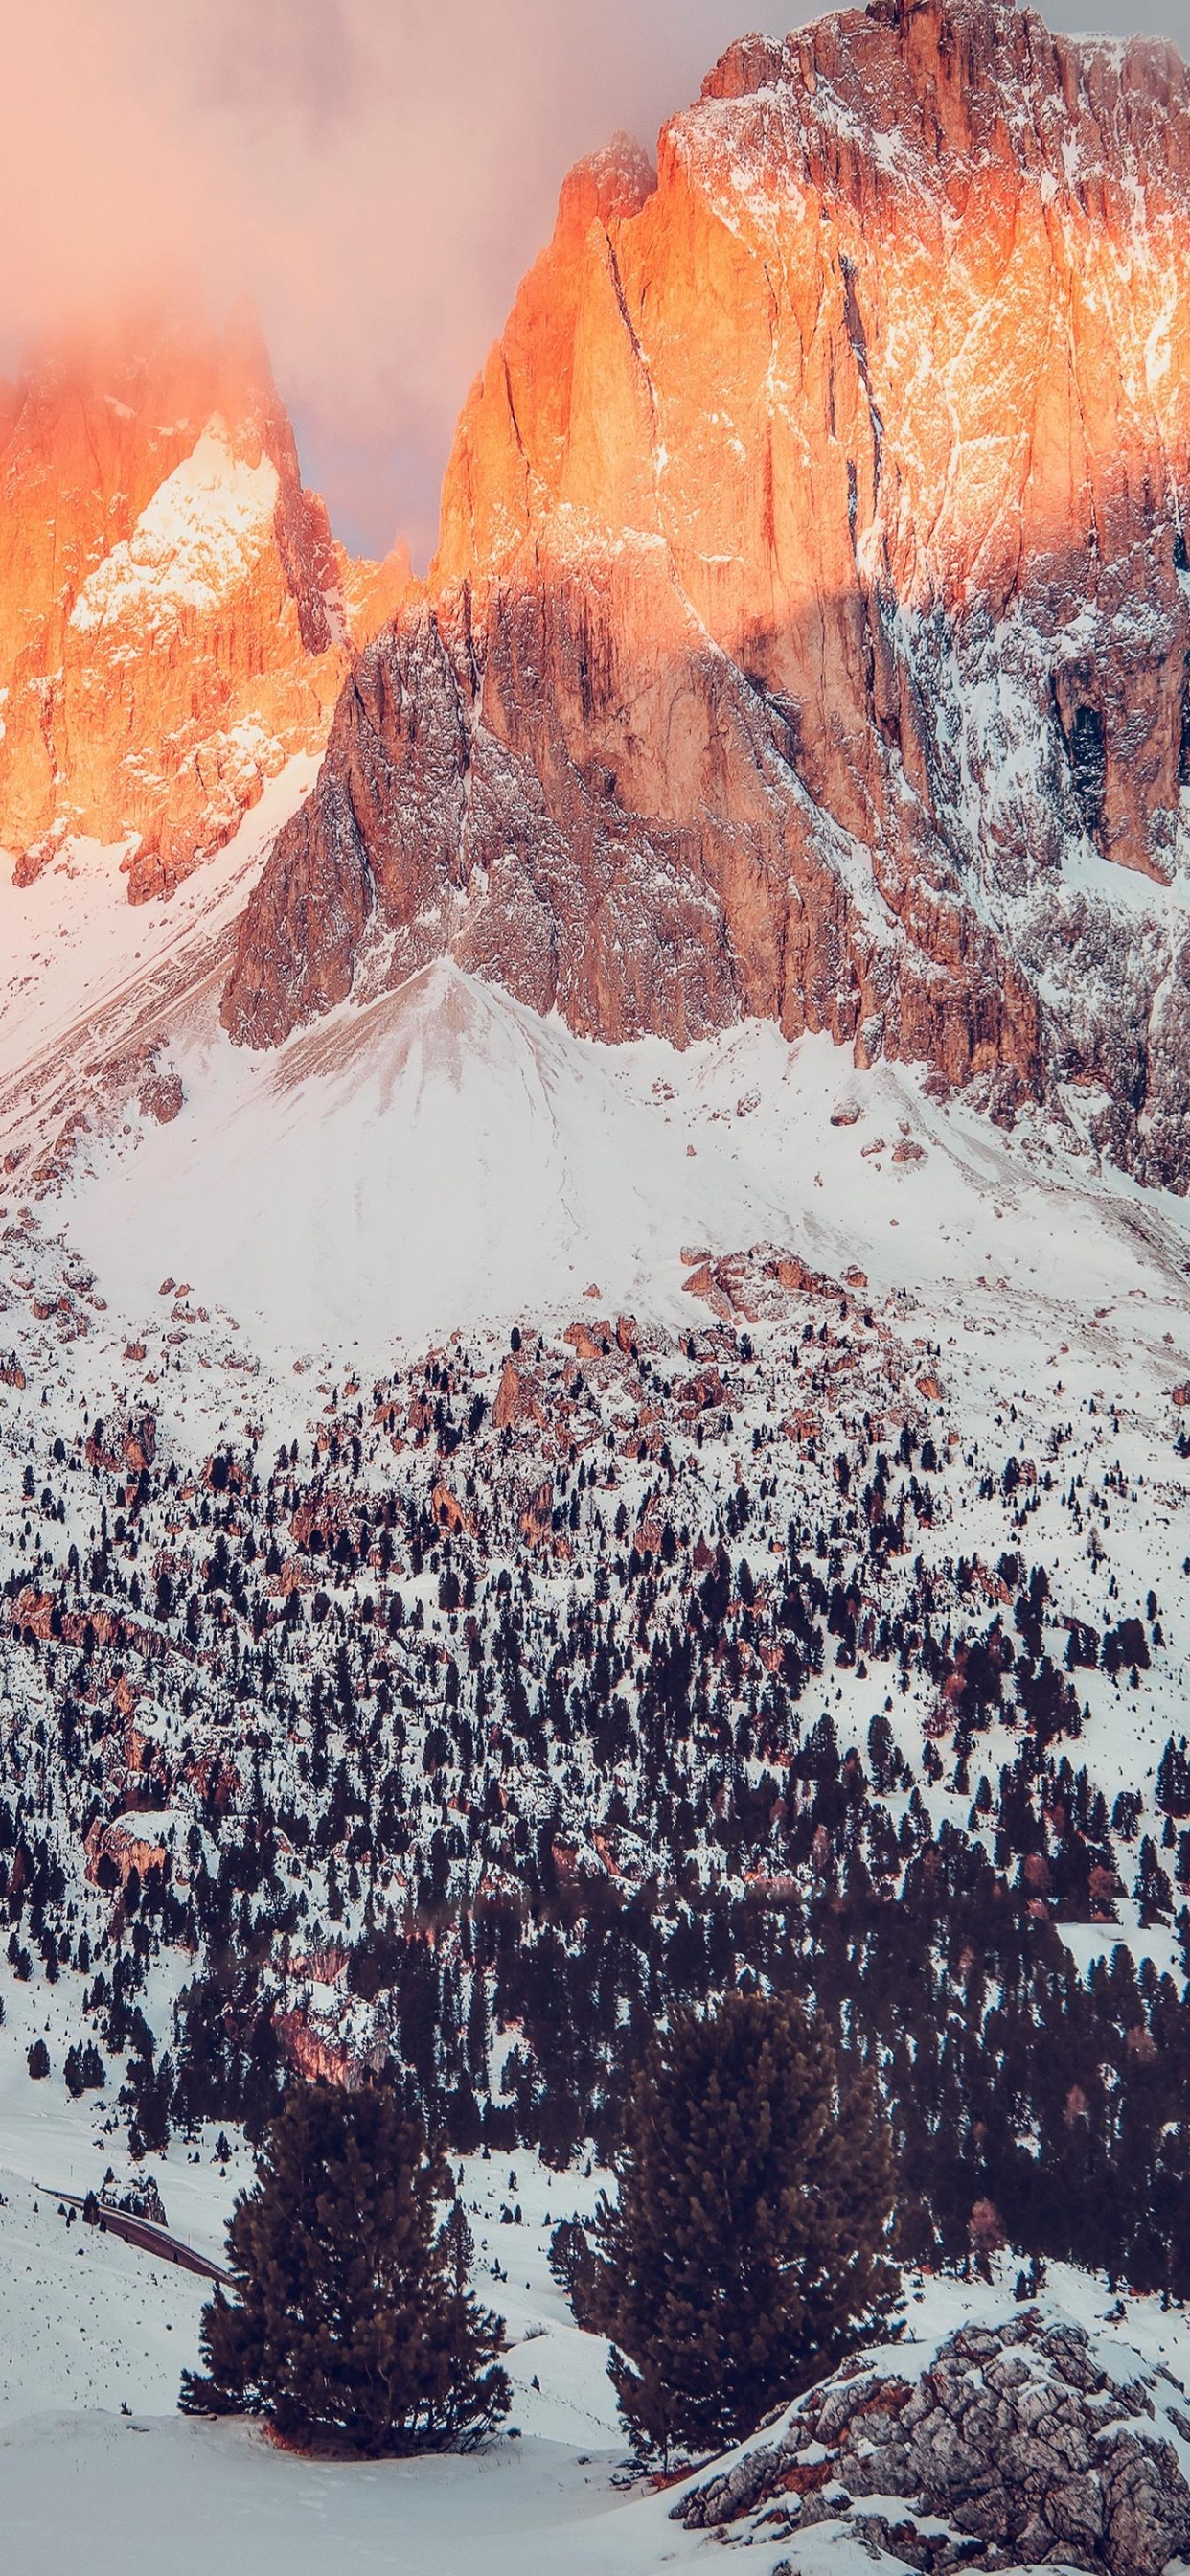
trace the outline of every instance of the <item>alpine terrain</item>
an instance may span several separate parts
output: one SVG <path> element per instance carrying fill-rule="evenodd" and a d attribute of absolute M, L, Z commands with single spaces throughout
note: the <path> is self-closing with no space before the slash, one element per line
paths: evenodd
<path fill-rule="evenodd" d="M 746 2545 L 757 2576 L 1072 2566 L 1094 2576 L 1180 2576 L 1190 2550 L 1190 415 L 1190 73 L 1162 42 L 1057 36 L 1006 0 L 881 0 L 774 39 L 741 37 L 648 153 L 621 136 L 565 179 L 555 230 L 462 409 L 429 572 L 349 557 L 310 490 L 256 324 L 154 307 L 38 348 L 0 399 L 0 1767 L 0 2521 L 27 2576 L 86 2557 L 97 2570 L 435 2570 L 632 2576 Z"/>

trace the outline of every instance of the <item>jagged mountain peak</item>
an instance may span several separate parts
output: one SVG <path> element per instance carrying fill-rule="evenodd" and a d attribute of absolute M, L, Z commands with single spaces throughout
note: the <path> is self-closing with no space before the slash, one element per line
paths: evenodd
<path fill-rule="evenodd" d="M 869 8 L 826 13 L 779 40 L 755 31 L 730 42 L 703 79 L 701 98 L 728 101 L 791 85 L 813 95 L 819 82 L 895 102 L 900 115 L 913 100 L 923 127 L 929 126 L 937 149 L 951 151 L 964 131 L 972 138 L 991 132 L 999 116 L 1021 133 L 1044 100 L 1067 117 L 1108 112 L 1123 103 L 1134 117 L 1147 94 L 1154 105 L 1167 105 L 1186 94 L 1186 69 L 1174 45 L 1154 36 L 1071 35 L 1050 29 L 1040 14 L 1011 0 L 872 0 Z"/>
<path fill-rule="evenodd" d="M 349 662 L 349 637 L 369 632 L 372 595 L 382 586 L 390 609 L 402 586 L 392 573 L 352 568 L 334 542 L 323 500 L 303 487 L 292 427 L 275 384 L 258 318 L 245 303 L 218 329 L 185 303 L 152 302 L 64 331 L 32 352 L 0 416 L 0 846 L 14 854 L 19 882 L 28 882 L 80 837 L 112 846 L 134 899 L 167 892 L 224 842 L 289 758 L 320 748 Z"/>
<path fill-rule="evenodd" d="M 564 178 L 559 199 L 557 231 L 579 232 L 592 220 L 603 223 L 636 215 L 658 184 L 655 165 L 641 143 L 621 130 L 607 144 L 576 162 Z"/>
<path fill-rule="evenodd" d="M 1190 131 L 1185 70 L 1168 47 L 1055 38 L 1030 13 L 930 4 L 830 15 L 784 41 L 742 38 L 661 134 L 656 178 L 635 150 L 582 166 L 458 424 L 429 589 L 372 648 L 341 702 L 317 793 L 282 838 L 248 914 L 223 1007 L 233 1037 L 266 1044 L 353 991 L 364 997 L 445 952 L 586 1033 L 690 1039 L 750 1015 L 829 1032 L 857 1055 L 924 1059 L 1004 1117 L 1031 1095 L 1149 1178 L 1185 1182 L 1190 1016 L 1182 904 L 1189 622 L 1182 529 L 1190 496 Z"/>

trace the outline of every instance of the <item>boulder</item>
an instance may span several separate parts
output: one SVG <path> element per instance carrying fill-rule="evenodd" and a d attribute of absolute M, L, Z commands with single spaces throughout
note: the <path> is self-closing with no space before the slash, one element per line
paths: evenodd
<path fill-rule="evenodd" d="M 934 2573 L 961 2564 L 980 2569 L 1058 2564 L 1101 2576 L 1157 2576 L 1190 2545 L 1190 2488 L 1178 2453 L 1182 2422 L 1158 2381 L 1140 2369 L 1128 2380 L 1096 2352 L 1083 2328 L 1033 2311 L 997 2326 L 965 2326 L 944 2340 L 915 2382 L 897 2374 L 846 2370 L 794 2406 L 775 2442 L 761 2444 L 683 2497 L 673 2512 L 691 2528 L 721 2529 L 763 2509 L 797 2526 L 851 2516 L 854 2498 L 900 2498 L 944 2533 L 878 2513 L 855 2515 L 850 2526 L 868 2551 Z"/>

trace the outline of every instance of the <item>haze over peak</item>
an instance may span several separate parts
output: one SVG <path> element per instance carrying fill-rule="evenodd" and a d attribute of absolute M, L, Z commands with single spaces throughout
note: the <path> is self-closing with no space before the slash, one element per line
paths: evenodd
<path fill-rule="evenodd" d="M 144 0 L 45 0 L 35 11 L 1 0 L 5 77 L 0 103 L 0 372 L 10 372 L 19 348 L 68 304 L 93 309 L 130 285 L 188 269 L 223 300 L 245 287 L 255 294 L 309 479 L 326 493 L 335 525 L 354 550 L 381 555 L 403 527 L 423 562 L 431 548 L 440 481 L 457 410 L 535 250 L 549 234 L 556 189 L 566 166 L 622 126 L 651 146 L 662 119 L 696 95 L 705 69 L 756 13 L 729 0 L 615 0 L 595 14 L 575 0 L 452 0 L 432 11 L 382 0 L 183 0 L 163 13 Z M 1093 16 L 1119 31 L 1140 25 L 1190 43 L 1187 0 L 1104 0 L 1092 11 L 1071 0 L 1052 14 L 1072 24 Z M 760 13 L 773 35 L 795 11 Z"/>

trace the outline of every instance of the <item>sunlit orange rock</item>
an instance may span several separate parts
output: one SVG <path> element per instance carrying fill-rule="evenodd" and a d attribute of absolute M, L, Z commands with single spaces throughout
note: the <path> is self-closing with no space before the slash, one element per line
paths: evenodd
<path fill-rule="evenodd" d="M 150 315 L 92 341 L 43 354 L 0 407 L 0 838 L 25 883 L 75 834 L 122 846 L 132 899 L 165 892 L 226 841 L 292 752 L 320 749 L 356 637 L 364 642 L 409 584 L 407 556 L 380 567 L 350 565 L 332 539 L 324 504 L 302 488 L 292 432 L 255 327 L 241 319 L 219 341 L 195 326 Z"/>
<path fill-rule="evenodd" d="M 364 656 L 340 700 L 318 789 L 281 836 L 246 917 L 223 1008 L 233 1038 L 267 1045 L 351 993 L 364 997 L 444 952 L 582 1031 L 617 1041 L 655 1030 L 681 1045 L 749 1014 L 832 1035 L 864 1065 L 881 1054 L 927 1060 L 1002 1116 L 1044 1091 L 1098 1144 L 1152 1178 L 1190 1178 L 1190 944 L 1166 889 L 1187 845 L 1190 447 L 1190 87 L 1170 47 L 1059 38 L 1003 0 L 880 0 L 773 42 L 743 39 L 661 135 L 657 171 L 623 139 L 566 181 L 556 227 L 463 411 L 445 484 L 438 555 L 428 580 Z"/>

